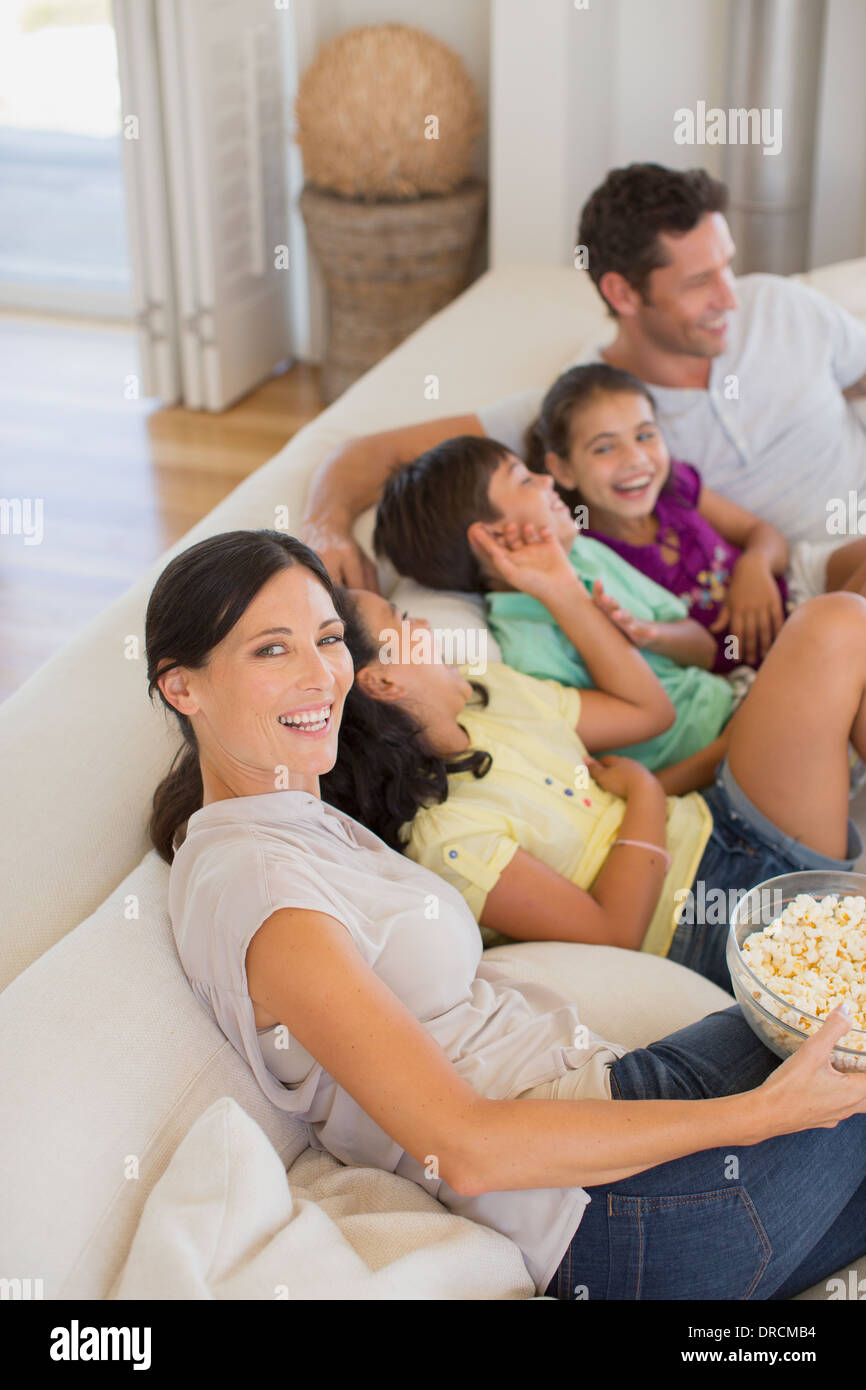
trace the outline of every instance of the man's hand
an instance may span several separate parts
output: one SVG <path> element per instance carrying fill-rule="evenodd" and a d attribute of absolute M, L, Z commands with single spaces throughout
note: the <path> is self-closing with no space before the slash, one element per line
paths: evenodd
<path fill-rule="evenodd" d="M 538 529 L 527 522 L 521 530 L 516 523 L 506 523 L 499 540 L 489 526 L 479 521 L 468 528 L 467 537 L 473 549 L 484 557 L 497 576 L 512 588 L 528 594 L 545 603 L 565 585 L 572 584 L 582 587 L 562 547 L 548 525 Z"/>
<path fill-rule="evenodd" d="M 593 586 L 592 597 L 594 602 L 623 633 L 639 648 L 647 648 L 656 640 L 658 633 L 657 624 L 641 620 L 620 605 L 617 600 L 605 592 L 601 580 L 596 580 Z"/>
<path fill-rule="evenodd" d="M 711 632 L 727 631 L 738 643 L 738 659 L 749 665 L 755 665 L 760 657 L 765 657 L 785 620 L 781 595 L 776 581 L 764 556 L 745 552 L 735 565 L 725 602 L 717 618 L 710 627 Z"/>
<path fill-rule="evenodd" d="M 299 538 L 319 555 L 334 582 L 345 587 L 363 589 L 380 593 L 376 567 L 360 548 L 351 534 L 350 525 L 331 520 L 311 518 L 302 520 Z"/>

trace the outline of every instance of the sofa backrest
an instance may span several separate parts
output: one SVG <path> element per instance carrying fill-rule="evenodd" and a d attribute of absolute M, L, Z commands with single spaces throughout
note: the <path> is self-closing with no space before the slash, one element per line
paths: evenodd
<path fill-rule="evenodd" d="M 167 769 L 179 742 L 173 725 L 159 703 L 148 704 L 144 668 L 144 613 L 152 585 L 170 558 L 199 540 L 228 529 L 274 527 L 277 507 L 288 507 L 289 530 L 298 529 L 311 474 L 346 439 L 422 420 L 471 412 L 519 389 L 548 386 L 564 365 L 609 334 L 610 326 L 586 272 L 557 267 L 511 266 L 488 272 L 366 374 L 164 554 L 130 590 L 114 602 L 0 706 L 0 746 L 4 793 L 0 806 L 0 879 L 4 903 L 0 924 L 0 990 L 100 905 L 150 848 L 146 832 L 153 789 Z M 822 268 L 802 277 L 866 321 L 866 262 L 860 260 Z M 369 552 L 373 508 L 357 520 L 356 535 Z M 397 576 L 380 566 L 380 584 L 386 594 Z"/>
<path fill-rule="evenodd" d="M 140 581 L 95 618 L 0 707 L 0 729 L 4 792 L 0 809 L 0 881 L 4 900 L 0 929 L 0 990 L 98 907 L 150 848 L 146 832 L 153 789 L 167 770 L 178 744 L 174 721 L 146 693 L 143 626 L 147 599 L 167 560 L 199 540 L 228 529 L 274 527 L 277 507 L 288 507 L 289 531 L 299 527 L 310 477 L 324 459 L 349 438 L 430 418 L 466 413 L 528 385 L 545 385 L 574 350 L 593 339 L 603 319 L 593 290 L 581 271 L 517 267 L 482 277 L 355 384 L 157 560 Z M 355 529 L 368 548 L 374 511 L 369 509 Z M 387 593 L 396 576 L 390 567 L 380 567 L 380 582 Z M 430 377 L 436 376 L 439 398 L 432 397 Z"/>

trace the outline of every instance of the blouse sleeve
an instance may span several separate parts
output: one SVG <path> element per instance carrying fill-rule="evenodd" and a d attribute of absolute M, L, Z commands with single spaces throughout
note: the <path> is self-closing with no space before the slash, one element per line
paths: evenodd
<path fill-rule="evenodd" d="M 534 677 L 503 663 L 498 663 L 495 672 L 484 678 L 492 692 L 491 710 L 496 716 L 505 718 L 515 727 L 528 720 L 539 719 L 546 722 L 556 718 L 563 719 L 573 733 L 579 718 L 581 702 L 581 691 L 556 679 Z"/>
<path fill-rule="evenodd" d="M 506 817 L 492 809 L 484 811 L 483 821 L 468 815 L 455 803 L 446 802 L 439 806 L 421 809 L 413 821 L 410 841 L 406 849 L 407 856 L 442 877 L 461 893 L 478 922 L 482 914 L 487 896 L 520 846 L 512 834 Z"/>
<path fill-rule="evenodd" d="M 499 618 L 493 608 L 487 616 L 490 628 L 500 647 L 504 663 L 526 675 L 542 680 L 554 680 L 562 684 L 585 688 L 592 688 L 592 679 L 588 669 L 573 646 L 557 634 L 557 629 L 552 619 L 545 622 L 519 617 Z"/>
<path fill-rule="evenodd" d="M 316 909 L 338 919 L 354 937 L 350 914 L 302 855 L 288 862 L 268 856 L 253 836 L 242 834 L 233 845 L 217 844 L 199 851 L 195 859 L 182 859 L 184 845 L 176 858 L 170 888 L 172 922 L 181 963 L 197 998 L 205 1006 L 229 1041 L 248 1063 L 266 1096 L 282 1109 L 302 1113 L 310 1107 L 324 1069 L 314 1061 L 307 1075 L 292 1085 L 279 1081 L 266 1066 L 256 1034 L 255 1016 L 246 974 L 246 953 L 256 931 L 280 907 Z"/>
<path fill-rule="evenodd" d="M 533 681 L 536 696 L 549 705 L 549 714 L 560 718 L 566 722 L 570 730 L 574 731 L 579 721 L 581 706 L 581 694 L 578 688 L 565 685 L 556 680 L 547 679 Z"/>

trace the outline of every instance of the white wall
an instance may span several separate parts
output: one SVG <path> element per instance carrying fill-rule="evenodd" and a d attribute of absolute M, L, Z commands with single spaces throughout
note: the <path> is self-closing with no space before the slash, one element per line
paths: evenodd
<path fill-rule="evenodd" d="M 491 265 L 512 261 L 557 264 L 571 263 L 579 208 L 610 167 L 652 160 L 678 169 L 699 165 L 721 177 L 724 146 L 679 146 L 673 141 L 674 111 L 703 99 L 710 106 L 726 107 L 727 31 L 732 0 L 543 0 L 543 6 L 520 0 L 493 0 L 491 88 Z M 866 4 L 863 0 L 829 0 L 816 156 L 816 179 L 811 266 L 866 253 Z"/>
<path fill-rule="evenodd" d="M 724 108 L 729 16 L 737 0 L 436 0 L 293 0 L 297 71 L 303 72 L 320 44 L 360 24 L 399 22 L 424 28 L 458 51 L 489 110 L 489 142 L 481 140 L 477 158 L 477 175 L 490 180 L 489 264 L 517 263 L 571 264 L 579 209 L 610 168 L 636 161 L 656 161 L 678 169 L 701 165 L 721 177 L 724 146 L 682 146 L 673 142 L 673 111 L 699 101 Z M 820 92 L 810 266 L 866 254 L 866 0 L 827 0 L 827 27 Z M 321 361 L 324 338 L 323 288 L 314 261 L 308 265 L 301 217 L 293 211 L 292 242 L 299 288 L 295 294 L 298 356 Z M 295 197 L 303 180 L 299 151 L 289 155 Z"/>
<path fill-rule="evenodd" d="M 716 175 L 721 173 L 720 147 L 692 148 L 673 144 L 673 111 L 702 97 L 715 105 L 723 99 L 725 74 L 725 33 L 729 0 L 588 0 L 588 8 L 578 8 L 574 0 L 545 0 L 543 11 L 520 0 L 493 0 L 491 86 L 491 170 L 493 215 L 490 232 L 492 265 L 512 261 L 564 264 L 572 260 L 579 209 L 610 168 L 636 161 L 656 161 L 679 169 L 701 163 Z"/>

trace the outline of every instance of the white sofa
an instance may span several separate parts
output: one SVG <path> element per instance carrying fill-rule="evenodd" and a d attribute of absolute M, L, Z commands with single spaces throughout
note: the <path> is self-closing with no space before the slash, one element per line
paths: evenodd
<path fill-rule="evenodd" d="M 518 266 L 489 272 L 366 375 L 244 483 L 0 707 L 4 792 L 0 825 L 4 909 L 0 937 L 0 1033 L 3 1083 L 0 1095 L 0 1278 L 22 1281 L 20 1294 L 50 1298 L 533 1298 L 534 1291 L 517 1248 L 509 1239 L 452 1215 L 414 1185 L 391 1174 L 347 1167 L 310 1147 L 307 1127 L 266 1102 L 251 1073 L 191 993 L 176 954 L 166 907 L 169 870 L 147 843 L 146 826 L 152 792 L 177 746 L 174 727 L 146 694 L 142 617 L 152 584 L 170 556 L 209 534 L 275 524 L 275 507 L 289 505 L 292 529 L 297 529 L 310 473 L 345 438 L 421 419 L 462 413 L 524 386 L 543 385 L 607 328 L 594 291 L 582 272 Z M 575 996 L 590 1027 L 630 1046 L 641 1045 L 732 1001 L 721 990 L 671 962 L 612 948 L 528 942 L 495 948 L 518 977 L 544 979 Z M 814 271 L 810 281 L 866 319 L 866 261 Z M 369 549 L 372 512 L 357 527 Z M 439 399 L 427 399 L 430 375 L 438 377 Z M 396 577 L 383 566 L 381 584 L 390 592 Z M 827 1297 L 823 1285 L 801 1297 Z"/>

